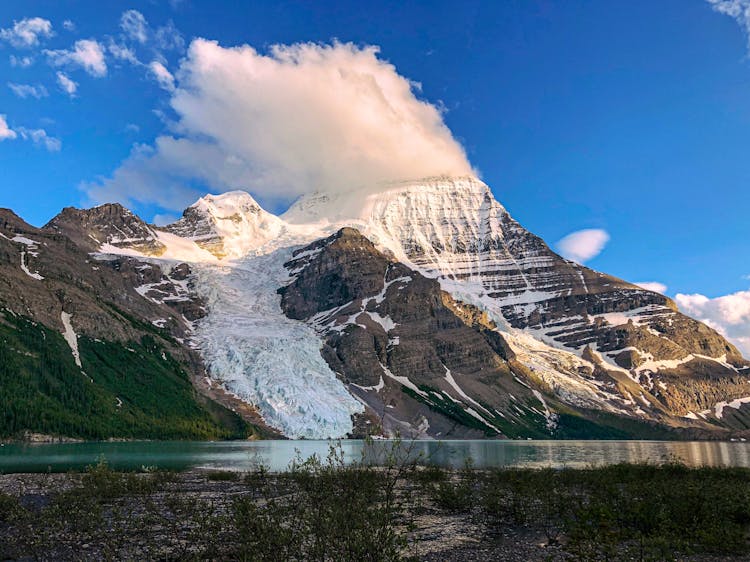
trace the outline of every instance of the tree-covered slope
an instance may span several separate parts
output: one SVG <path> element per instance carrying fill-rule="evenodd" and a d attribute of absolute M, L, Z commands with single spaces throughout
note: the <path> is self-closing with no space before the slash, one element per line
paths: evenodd
<path fill-rule="evenodd" d="M 27 432 L 91 439 L 120 438 L 196 439 L 241 438 L 247 434 L 246 424 L 237 416 L 197 396 L 186 371 L 153 336 L 143 335 L 140 340 L 123 343 L 79 337 L 78 346 L 82 368 L 77 366 L 69 346 L 61 334 L 29 319 L 6 312 L 0 313 L 0 437 L 18 437 Z"/>

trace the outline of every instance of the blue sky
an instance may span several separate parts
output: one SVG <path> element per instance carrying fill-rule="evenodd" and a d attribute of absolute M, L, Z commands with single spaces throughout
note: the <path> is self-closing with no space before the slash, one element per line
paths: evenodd
<path fill-rule="evenodd" d="M 748 0 L 697 0 L 627 1 L 383 2 L 365 10 L 360 2 L 253 2 L 186 0 L 101 1 L 11 0 L 0 3 L 0 110 L 8 131 L 0 144 L 0 206 L 11 207 L 32 224 L 41 225 L 64 206 L 90 204 L 94 193 L 123 195 L 123 191 L 95 191 L 125 163 L 151 156 L 156 137 L 176 134 L 183 124 L 172 103 L 181 84 L 179 68 L 194 37 L 217 41 L 221 48 L 249 44 L 262 56 L 275 44 L 351 42 L 358 48 L 379 46 L 378 61 L 388 61 L 399 75 L 421 84 L 417 97 L 441 108 L 444 122 L 499 199 L 521 223 L 553 245 L 570 233 L 586 229 L 606 232 L 606 243 L 586 264 L 630 280 L 664 283 L 668 295 L 707 295 L 707 302 L 681 300 L 685 308 L 721 327 L 727 316 L 720 310 L 740 304 L 748 310 L 732 329 L 750 331 L 750 219 L 750 134 L 750 65 L 747 34 L 750 12 Z M 175 201 L 190 202 L 179 189 L 173 196 L 128 200 L 143 218 L 175 214 Z M 275 198 L 261 192 L 260 199 L 278 212 L 292 195 Z M 222 188 L 195 177 L 187 182 L 195 193 Z M 31 26 L 33 39 L 15 24 L 41 17 Z"/>

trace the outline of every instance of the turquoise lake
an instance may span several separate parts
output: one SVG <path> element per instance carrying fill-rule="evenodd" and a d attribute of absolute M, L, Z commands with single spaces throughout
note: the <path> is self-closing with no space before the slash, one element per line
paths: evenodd
<path fill-rule="evenodd" d="M 6 444 L 0 447 L 0 473 L 79 470 L 95 463 L 102 457 L 113 467 L 119 469 L 137 469 L 145 466 L 179 470 L 202 468 L 234 470 L 251 470 L 261 464 L 275 471 L 285 470 L 295 458 L 305 459 L 314 454 L 324 458 L 332 445 L 339 447 L 345 462 L 360 461 L 383 464 L 389 456 L 445 466 L 460 467 L 470 458 L 475 467 L 563 467 L 580 468 L 595 465 L 622 463 L 663 463 L 676 461 L 692 466 L 729 466 L 750 467 L 750 443 L 742 442 L 586 441 L 512 441 L 490 440 L 466 441 L 418 441 L 396 444 L 392 441 L 363 442 L 358 440 L 326 441 L 280 441 L 180 442 L 145 441 L 141 442 L 96 442 L 53 444 Z"/>

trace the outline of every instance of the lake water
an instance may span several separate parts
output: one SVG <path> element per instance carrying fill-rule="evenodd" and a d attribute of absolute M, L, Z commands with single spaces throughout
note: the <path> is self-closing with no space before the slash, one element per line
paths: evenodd
<path fill-rule="evenodd" d="M 0 447 L 0 473 L 78 470 L 95 463 L 103 456 L 112 467 L 119 469 L 136 469 L 147 466 L 179 470 L 202 468 L 237 470 L 250 470 L 261 464 L 275 471 L 284 470 L 295 457 L 305 459 L 314 454 L 325 458 L 331 445 L 337 445 L 346 462 L 365 460 L 381 465 L 389 455 L 445 466 L 462 467 L 469 457 L 476 467 L 566 467 L 579 468 L 595 465 L 622 463 L 661 463 L 676 461 L 692 466 L 729 466 L 750 467 L 750 443 L 738 442 L 582 441 L 425 441 L 407 442 L 396 445 L 391 441 L 377 441 L 369 444 L 359 440 L 327 441 L 279 441 L 245 442 L 94 442 L 59 444 L 6 444 Z"/>

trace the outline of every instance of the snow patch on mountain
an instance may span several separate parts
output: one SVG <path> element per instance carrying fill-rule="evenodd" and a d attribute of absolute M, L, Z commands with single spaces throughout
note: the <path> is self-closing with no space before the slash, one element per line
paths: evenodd
<path fill-rule="evenodd" d="M 61 320 L 65 329 L 63 335 L 70 348 L 76 365 L 80 368 L 82 367 L 78 346 L 78 337 L 71 324 L 71 315 L 68 313 L 63 311 L 61 314 Z"/>
<path fill-rule="evenodd" d="M 723 417 L 725 407 L 729 407 L 735 409 L 740 409 L 742 405 L 750 403 L 750 397 L 743 397 L 745 398 L 740 398 L 730 401 L 723 401 L 716 404 L 714 408 L 715 412 L 715 416 L 720 419 Z"/>

